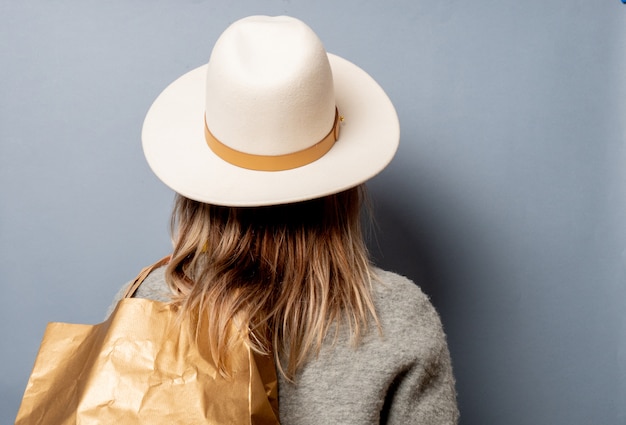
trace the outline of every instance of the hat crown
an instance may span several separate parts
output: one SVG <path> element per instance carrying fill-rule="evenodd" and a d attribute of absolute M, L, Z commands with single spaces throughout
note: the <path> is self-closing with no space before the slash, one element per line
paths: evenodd
<path fill-rule="evenodd" d="M 214 46 L 207 68 L 206 101 L 205 115 L 208 129 L 219 141 L 234 150 L 255 155 L 283 155 L 307 149 L 322 140 L 332 129 L 335 117 L 335 100 L 332 73 L 327 54 L 317 35 L 305 24 L 297 19 L 284 16 L 277 17 L 253 16 L 235 22 L 223 33 Z"/>

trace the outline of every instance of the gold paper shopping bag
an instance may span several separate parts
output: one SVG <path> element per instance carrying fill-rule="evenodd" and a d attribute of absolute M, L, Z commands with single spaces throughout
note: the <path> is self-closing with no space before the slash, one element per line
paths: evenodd
<path fill-rule="evenodd" d="M 228 379 L 222 377 L 207 352 L 190 341 L 188 334 L 176 319 L 176 313 L 169 304 L 143 299 L 125 298 L 121 300 L 107 321 L 97 325 L 80 325 L 61 323 L 52 323 L 48 325 L 16 419 L 16 425 L 120 424 L 277 424 L 277 384 L 272 357 L 256 355 L 241 338 L 232 351 L 233 376 Z"/>

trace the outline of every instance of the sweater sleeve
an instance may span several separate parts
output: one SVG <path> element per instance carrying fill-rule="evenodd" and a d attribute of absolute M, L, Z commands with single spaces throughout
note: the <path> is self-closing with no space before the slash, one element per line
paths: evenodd
<path fill-rule="evenodd" d="M 438 314 L 428 298 L 415 284 L 405 278 L 385 272 L 384 278 L 396 291 L 387 291 L 384 297 L 380 297 L 381 312 L 388 325 L 389 337 L 396 346 L 395 352 L 399 354 L 396 360 L 398 367 L 395 371 L 385 393 L 384 405 L 381 411 L 380 423 L 393 424 L 448 425 L 458 423 L 459 414 L 457 406 L 455 384 L 450 355 L 442 323 Z"/>
<path fill-rule="evenodd" d="M 421 359 L 422 361 L 413 363 L 410 367 L 398 374 L 387 391 L 385 402 L 381 417 L 381 423 L 391 424 L 450 425 L 458 423 L 459 413 L 457 408 L 455 387 L 450 358 L 447 346 L 443 345 L 437 350 L 433 350 L 428 358 Z"/>
<path fill-rule="evenodd" d="M 113 299 L 110 305 L 108 306 L 105 317 L 105 320 L 109 318 L 109 317 L 113 312 L 119 302 L 123 297 L 130 282 L 129 282 L 123 286 L 118 290 Z"/>

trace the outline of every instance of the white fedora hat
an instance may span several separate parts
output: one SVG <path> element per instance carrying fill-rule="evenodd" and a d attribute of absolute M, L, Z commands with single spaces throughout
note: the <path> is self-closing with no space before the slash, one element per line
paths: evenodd
<path fill-rule="evenodd" d="M 306 24 L 292 17 L 251 16 L 233 23 L 216 42 L 208 63 L 185 74 L 169 85 L 156 99 L 147 113 L 142 130 L 143 149 L 150 167 L 165 184 L 183 196 L 206 203 L 229 206 L 256 206 L 282 204 L 312 199 L 339 192 L 361 184 L 381 171 L 392 160 L 399 142 L 399 122 L 393 105 L 381 87 L 363 69 L 340 57 L 326 53 L 320 40 Z"/>

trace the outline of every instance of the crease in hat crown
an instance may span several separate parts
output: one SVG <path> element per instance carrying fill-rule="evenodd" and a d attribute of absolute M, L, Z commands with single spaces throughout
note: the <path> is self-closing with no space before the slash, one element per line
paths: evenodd
<path fill-rule="evenodd" d="M 216 42 L 207 65 L 205 119 L 208 130 L 219 142 L 236 151 L 254 155 L 275 156 L 290 154 L 310 148 L 325 138 L 334 126 L 336 111 L 332 72 L 326 51 L 316 34 L 300 20 L 290 17 L 251 16 L 240 20 L 228 27 Z"/>

